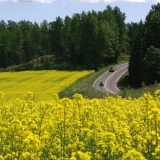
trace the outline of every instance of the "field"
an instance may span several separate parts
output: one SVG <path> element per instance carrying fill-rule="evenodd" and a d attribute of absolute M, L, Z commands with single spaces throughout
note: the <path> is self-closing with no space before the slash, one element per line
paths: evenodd
<path fill-rule="evenodd" d="M 20 98 L 24 98 L 24 94 L 29 91 L 33 93 L 34 93 L 35 99 L 38 100 L 48 100 L 52 99 L 52 94 L 57 94 L 65 89 L 78 80 L 84 77 L 93 73 L 95 72 L 93 71 L 58 71 L 54 70 L 52 71 L 48 70 L 44 71 L 32 71 L 12 72 L 0 72 L 0 92 L 4 93 L 5 94 L 4 99 L 5 100 L 13 99 L 18 97 Z"/>
<path fill-rule="evenodd" d="M 111 66 L 108 66 L 97 72 L 91 71 L 34 71 L 12 72 L 0 72 L 0 156 L 0 160 L 156 160 L 160 159 L 160 95 L 159 84 L 148 86 L 141 88 L 141 92 L 138 96 L 139 89 L 125 89 L 128 85 L 127 72 L 119 83 L 123 90 L 120 95 L 114 96 L 106 95 L 94 90 L 92 86 L 97 77 L 104 73 Z"/>
<path fill-rule="evenodd" d="M 0 94 L 0 155 L 0 159 L 11 160 L 114 160 L 156 160 L 160 159 L 160 148 L 159 144 L 160 140 L 160 90 L 157 90 L 153 96 L 149 94 L 145 94 L 141 97 L 133 99 L 129 97 L 127 98 L 123 98 L 119 96 L 115 97 L 108 96 L 108 97 L 101 99 L 93 98 L 95 99 L 88 99 L 79 94 L 75 94 L 72 99 L 66 98 L 60 99 L 55 93 L 51 101 L 34 101 L 33 95 L 30 91 L 26 95 L 26 100 L 15 99 L 4 104 L 3 101 L 3 93 Z"/>

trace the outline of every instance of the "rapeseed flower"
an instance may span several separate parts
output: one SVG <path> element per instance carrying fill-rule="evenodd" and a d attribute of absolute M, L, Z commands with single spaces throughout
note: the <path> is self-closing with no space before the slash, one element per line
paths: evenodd
<path fill-rule="evenodd" d="M 4 160 L 3 156 L 1 154 L 0 156 L 0 160 Z"/>
<path fill-rule="evenodd" d="M 3 99 L 4 97 L 4 93 L 0 92 L 0 98 Z"/>
<path fill-rule="evenodd" d="M 112 97 L 108 96 L 102 99 L 88 99 L 79 94 L 75 94 L 72 99 L 65 98 L 61 99 L 56 95 L 49 101 L 39 101 L 15 99 L 7 102 L 0 109 L 0 153 L 5 160 L 5 156 L 12 156 L 12 159 L 38 159 L 68 159 L 66 160 L 95 159 L 100 160 L 105 158 L 112 159 L 130 159 L 137 160 L 135 159 L 143 160 L 149 157 L 155 159 L 159 157 L 159 147 L 160 131 L 159 127 L 160 119 L 160 112 L 159 101 L 156 95 L 152 96 L 148 93 L 143 96 L 135 99 L 128 98 L 124 99 L 121 97 Z"/>

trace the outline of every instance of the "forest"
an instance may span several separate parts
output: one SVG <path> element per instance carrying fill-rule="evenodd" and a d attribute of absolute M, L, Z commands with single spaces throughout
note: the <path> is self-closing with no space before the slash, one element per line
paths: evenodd
<path fill-rule="evenodd" d="M 135 23 L 127 24 L 128 34 L 130 38 L 130 53 L 129 69 L 130 83 L 135 86 L 140 86 L 143 81 L 146 85 L 148 85 L 159 82 L 160 80 L 160 3 L 157 3 L 157 5 L 152 5 L 150 10 L 144 22 L 140 21 L 139 23 Z"/>
<path fill-rule="evenodd" d="M 34 23 L 27 21 L 23 20 L 18 23 L 10 20 L 6 22 L 2 21 L 0 23 L 0 67 L 5 67 L 13 65 L 16 65 L 28 62 L 37 57 L 47 55 L 53 55 L 53 65 L 59 68 L 76 68 L 79 66 L 86 68 L 91 68 L 105 64 L 116 62 L 120 53 L 121 52 L 125 52 L 128 44 L 128 39 L 125 21 L 125 14 L 121 12 L 118 7 L 112 8 L 108 5 L 105 10 L 101 12 L 90 11 L 79 14 L 75 14 L 71 17 L 67 16 L 63 19 L 57 16 L 55 21 L 49 23 L 45 20 L 39 24 L 35 22 Z M 43 61 L 47 61 L 45 58 Z"/>
<path fill-rule="evenodd" d="M 2 20 L 0 22 L 0 68 L 6 68 L 10 66 L 25 64 L 27 69 L 35 69 L 34 63 L 32 63 L 32 59 L 37 59 L 36 69 L 93 69 L 97 70 L 99 68 L 110 64 L 117 63 L 120 54 L 126 54 L 130 55 L 129 66 L 129 76 L 131 85 L 138 86 L 143 82 L 148 85 L 160 81 L 160 4 L 158 3 L 152 6 L 146 17 L 145 21 L 126 23 L 125 22 L 126 15 L 117 6 L 113 8 L 108 5 L 105 10 L 96 12 L 94 11 L 83 12 L 80 14 L 76 13 L 71 17 L 67 16 L 63 19 L 60 17 L 56 17 L 56 20 L 51 22 L 44 20 L 39 24 L 35 22 L 33 23 L 29 21 L 23 20 L 16 22 L 9 20 L 6 22 Z M 38 65 L 38 58 L 42 56 L 41 61 L 42 65 Z M 45 55 L 52 55 L 52 59 L 49 58 Z"/>

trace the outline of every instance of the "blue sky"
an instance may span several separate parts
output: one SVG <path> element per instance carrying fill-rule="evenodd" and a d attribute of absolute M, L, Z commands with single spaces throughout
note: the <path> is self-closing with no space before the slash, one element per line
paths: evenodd
<path fill-rule="evenodd" d="M 144 21 L 146 16 L 150 10 L 151 9 L 151 5 L 156 4 L 160 1 L 160 0 L 0 0 L 0 20 L 4 20 L 6 23 L 8 19 L 17 22 L 21 20 L 28 20 L 31 22 L 36 22 L 40 24 L 44 19 L 50 22 L 54 21 L 56 17 L 60 16 L 63 20 L 67 15 L 71 17 L 72 17 L 74 13 L 82 13 L 82 11 L 88 12 L 93 10 L 97 12 L 98 11 L 102 11 L 107 7 L 105 6 L 110 5 L 112 7 L 118 6 L 122 12 L 126 13 L 126 22 L 138 22 L 142 19 Z"/>

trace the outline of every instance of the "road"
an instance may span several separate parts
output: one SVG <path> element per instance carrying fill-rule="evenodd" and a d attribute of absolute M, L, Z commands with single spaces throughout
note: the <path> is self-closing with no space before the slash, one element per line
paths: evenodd
<path fill-rule="evenodd" d="M 94 82 L 93 86 L 95 89 L 100 91 L 100 92 L 112 94 L 118 94 L 120 92 L 120 88 L 119 90 L 116 84 L 117 84 L 117 82 L 124 73 L 128 71 L 128 63 L 126 63 L 115 67 L 115 72 L 110 72 L 108 71 L 106 72 L 101 76 Z M 100 85 L 101 81 L 104 86 L 100 87 Z"/>

